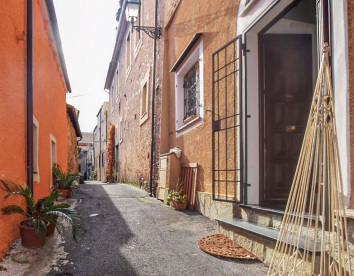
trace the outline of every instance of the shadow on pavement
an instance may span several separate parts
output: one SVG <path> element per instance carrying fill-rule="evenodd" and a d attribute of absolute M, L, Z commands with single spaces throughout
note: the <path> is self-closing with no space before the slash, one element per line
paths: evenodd
<path fill-rule="evenodd" d="M 72 240 L 70 236 L 65 237 L 65 251 L 69 253 L 69 262 L 63 261 L 58 270 L 54 267 L 48 275 L 56 276 L 69 275 L 73 275 L 77 276 L 84 275 L 138 275 L 127 259 L 120 253 L 120 248 L 128 242 L 133 236 L 127 224 L 108 195 L 104 188 L 104 183 L 94 183 L 97 185 L 80 185 L 81 192 L 75 192 L 75 197 L 78 201 L 76 209 L 81 213 L 85 221 L 87 232 L 85 236 L 78 238 L 78 243 Z"/>

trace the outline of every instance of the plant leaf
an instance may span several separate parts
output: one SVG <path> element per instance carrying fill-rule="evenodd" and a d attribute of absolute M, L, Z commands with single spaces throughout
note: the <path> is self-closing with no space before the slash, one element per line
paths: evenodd
<path fill-rule="evenodd" d="M 1 209 L 1 210 L 4 215 L 8 215 L 16 213 L 19 213 L 27 216 L 28 218 L 30 215 L 28 213 L 23 210 L 20 206 L 16 205 L 10 205 L 8 206 L 7 206 Z"/>

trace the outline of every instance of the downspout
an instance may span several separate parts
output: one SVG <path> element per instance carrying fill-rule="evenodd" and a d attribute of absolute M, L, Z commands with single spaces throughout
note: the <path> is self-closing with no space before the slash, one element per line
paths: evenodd
<path fill-rule="evenodd" d="M 151 131 L 151 143 L 150 164 L 150 178 L 149 180 L 150 196 L 152 196 L 153 180 L 154 154 L 154 150 L 155 130 L 155 97 L 156 75 L 156 61 L 157 43 L 157 39 L 155 36 L 154 40 L 153 49 L 153 63 L 152 90 L 152 105 L 151 103 L 152 109 Z M 157 15 L 158 9 L 158 0 L 155 0 L 155 22 L 154 24 L 155 30 L 158 26 L 157 21 L 158 13 Z"/>
<path fill-rule="evenodd" d="M 27 164 L 26 168 L 27 174 L 27 184 L 33 195 L 33 0 L 27 0 L 27 45 L 26 68 L 26 83 L 27 105 L 27 136 L 26 146 L 27 150 L 26 152 Z"/>

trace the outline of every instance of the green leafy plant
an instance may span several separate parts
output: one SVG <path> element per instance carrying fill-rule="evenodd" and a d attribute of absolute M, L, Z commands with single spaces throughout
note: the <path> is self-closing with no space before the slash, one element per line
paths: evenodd
<path fill-rule="evenodd" d="M 170 190 L 166 199 L 169 204 L 172 201 L 174 201 L 178 203 L 182 203 L 182 204 L 186 202 L 187 198 L 187 195 L 183 195 L 183 194 L 177 191 L 173 190 L 171 190 L 171 192 Z"/>
<path fill-rule="evenodd" d="M 78 231 L 84 230 L 83 221 L 81 215 L 76 210 L 70 209 L 70 204 L 66 203 L 60 203 L 56 204 L 55 202 L 61 194 L 57 191 L 54 191 L 46 197 L 39 199 L 36 204 L 33 195 L 28 186 L 24 187 L 9 181 L 5 181 L 0 178 L 1 188 L 7 192 L 5 198 L 12 196 L 21 196 L 25 199 L 27 210 L 25 211 L 20 205 L 9 205 L 1 209 L 3 215 L 9 215 L 17 213 L 23 214 L 32 220 L 25 226 L 35 228 L 36 234 L 38 237 L 46 235 L 46 221 L 54 223 L 59 234 L 64 233 L 65 224 L 71 226 L 72 237 L 76 241 Z M 61 217 L 61 221 L 56 219 Z"/>
<path fill-rule="evenodd" d="M 55 173 L 57 188 L 61 190 L 69 190 L 78 189 L 79 187 L 80 186 L 76 184 L 76 180 L 78 176 L 77 174 L 71 174 L 63 172 L 59 167 L 54 173 Z"/>
<path fill-rule="evenodd" d="M 92 173 L 90 181 L 91 180 L 96 180 L 97 176 L 97 168 L 95 168 Z"/>

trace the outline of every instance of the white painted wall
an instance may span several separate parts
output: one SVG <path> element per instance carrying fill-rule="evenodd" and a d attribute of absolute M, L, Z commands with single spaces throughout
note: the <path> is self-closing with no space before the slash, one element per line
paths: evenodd
<path fill-rule="evenodd" d="M 345 201 L 347 206 L 349 205 L 351 189 L 350 172 L 350 135 L 349 112 L 349 79 L 348 72 L 349 74 L 348 57 L 348 45 L 347 10 L 347 0 L 341 1 L 332 1 L 333 25 L 332 41 L 333 43 L 332 47 L 333 67 L 333 90 L 334 96 L 336 121 L 339 147 L 339 151 L 343 184 L 343 189 L 345 197 Z"/>
<path fill-rule="evenodd" d="M 293 0 L 255 0 L 254 4 L 245 11 L 245 0 L 241 0 L 237 25 L 238 34 L 244 34 L 243 40 L 247 40 L 247 49 L 251 51 L 246 56 L 247 68 L 247 114 L 252 116 L 246 120 L 248 124 L 247 139 L 247 146 L 248 160 L 247 164 L 248 176 L 248 183 L 252 185 L 248 189 L 248 204 L 259 204 L 259 106 L 258 91 L 259 87 L 258 80 L 258 34 L 274 17 L 282 12 Z M 333 74 L 335 102 L 340 158 L 343 180 L 344 193 L 346 198 L 346 203 L 349 204 L 350 192 L 349 126 L 348 81 L 347 24 L 346 1 L 342 1 L 332 6 L 333 14 L 333 32 Z M 284 21 L 288 33 L 309 33 L 303 31 L 307 28 L 298 23 L 294 24 Z M 309 32 L 314 34 L 314 29 Z M 280 30 L 272 30 L 277 33 Z"/>

